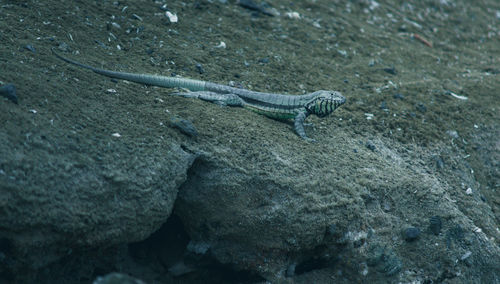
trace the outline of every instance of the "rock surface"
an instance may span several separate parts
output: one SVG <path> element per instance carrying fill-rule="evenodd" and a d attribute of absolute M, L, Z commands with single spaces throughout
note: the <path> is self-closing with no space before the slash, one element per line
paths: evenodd
<path fill-rule="evenodd" d="M 18 104 L 0 97 L 0 282 L 59 283 L 86 283 L 114 271 L 153 283 L 256 283 L 265 281 L 303 283 L 472 283 L 499 283 L 500 157 L 500 117 L 498 109 L 500 31 L 498 27 L 499 1 L 490 0 L 472 5 L 466 0 L 401 3 L 392 1 L 278 1 L 261 6 L 273 16 L 226 1 L 46 1 L 3 1 L 0 7 L 0 85 L 15 84 Z M 327 118 L 308 117 L 307 134 L 319 142 L 307 143 L 295 135 L 292 124 L 276 121 L 243 109 L 217 106 L 203 101 L 169 96 L 167 90 L 114 80 L 66 64 L 53 56 L 50 48 L 83 63 L 126 72 L 151 73 L 200 79 L 266 92 L 298 94 L 324 89 L 338 90 L 346 96 L 348 102 Z M 408 228 L 420 228 L 419 237 L 408 243 L 401 232 Z M 172 127 L 172 119 L 189 122 L 190 132 Z M 164 16 L 166 12 L 179 18 L 175 23 Z"/>
<path fill-rule="evenodd" d="M 466 278 L 492 281 L 499 277 L 494 268 L 500 264 L 499 248 L 484 232 L 478 231 L 470 216 L 462 211 L 452 196 L 469 199 L 462 189 L 456 190 L 437 175 L 436 171 L 421 166 L 432 159 L 432 152 L 382 139 L 375 143 L 377 152 L 362 146 L 347 135 L 338 134 L 331 145 L 317 145 L 315 153 L 307 152 L 296 145 L 294 153 L 289 153 L 280 145 L 267 144 L 257 152 L 247 151 L 244 159 L 238 159 L 240 153 L 216 151 L 218 155 L 202 154 L 189 171 L 188 178 L 180 189 L 176 212 L 182 219 L 193 242 L 208 245 L 212 254 L 222 263 L 232 264 L 239 269 L 257 271 L 267 279 L 274 281 L 286 280 L 287 270 L 291 265 L 301 267 L 314 260 L 320 263 L 337 262 L 351 270 L 348 274 L 362 274 L 363 265 L 370 262 L 372 251 L 384 247 L 386 252 L 379 253 L 391 256 L 385 258 L 393 262 L 380 265 L 372 260 L 374 268 L 367 266 L 367 272 L 377 271 L 389 277 L 402 269 L 407 273 L 413 266 L 428 271 L 434 271 L 434 262 L 425 262 L 421 254 L 407 254 L 408 249 L 426 253 L 428 258 L 454 262 L 454 253 L 467 249 L 476 250 L 477 269 L 460 271 L 455 265 L 447 268 L 456 273 L 467 274 Z M 431 216 L 442 215 L 446 220 L 447 233 L 436 237 L 429 232 L 408 244 L 401 232 L 410 225 L 425 227 Z M 486 215 L 481 223 L 482 229 L 494 234 L 495 226 L 492 210 L 483 202 L 471 202 Z M 332 225 L 336 226 L 334 234 L 328 231 Z M 456 228 L 464 232 L 456 236 Z M 358 148 L 357 154 L 351 153 L 353 148 Z M 376 275 L 364 278 L 376 280 Z M 470 175 L 462 180 L 473 179 Z M 256 157 L 252 162 L 248 162 L 251 157 Z M 358 264 L 350 268 L 353 262 Z"/>
<path fill-rule="evenodd" d="M 45 130 L 35 126 L 13 127 L 20 122 L 6 119 L 7 112 L 2 113 L 6 131 L 0 132 L 0 144 L 6 146 L 0 148 L 0 167 L 2 171 L 0 178 L 0 232 L 2 263 L 0 270 L 39 269 L 77 250 L 111 246 L 145 239 L 162 225 L 170 215 L 177 196 L 178 188 L 185 180 L 187 170 L 194 160 L 195 156 L 184 151 L 176 143 L 165 143 L 152 148 L 138 139 L 127 146 L 121 139 L 110 136 L 88 141 L 84 134 L 64 128 Z M 14 141 L 25 140 L 21 146 Z"/>

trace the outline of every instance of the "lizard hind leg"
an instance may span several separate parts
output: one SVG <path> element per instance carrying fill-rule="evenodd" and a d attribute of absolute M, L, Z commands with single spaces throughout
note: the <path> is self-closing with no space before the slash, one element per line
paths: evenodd
<path fill-rule="evenodd" d="M 234 94 L 223 94 L 207 91 L 198 91 L 194 92 L 171 93 L 171 95 L 180 96 L 190 98 L 195 98 L 214 103 L 218 105 L 225 106 L 236 106 L 243 107 L 244 103 L 243 99 L 238 96 Z"/>

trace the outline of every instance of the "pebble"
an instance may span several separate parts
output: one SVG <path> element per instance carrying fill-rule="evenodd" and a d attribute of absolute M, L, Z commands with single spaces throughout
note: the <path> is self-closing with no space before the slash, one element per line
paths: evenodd
<path fill-rule="evenodd" d="M 265 64 L 270 62 L 269 58 L 262 58 L 257 61 L 260 63 L 264 63 Z"/>
<path fill-rule="evenodd" d="M 14 85 L 12 84 L 7 84 L 5 85 L 0 87 L 0 95 L 10 100 L 16 104 L 18 104 L 18 98 L 16 93 L 16 89 Z"/>
<path fill-rule="evenodd" d="M 184 134 L 191 137 L 194 137 L 198 135 L 198 133 L 196 129 L 193 124 L 189 121 L 181 118 L 179 117 L 172 117 L 170 121 L 173 127 L 178 129 Z"/>
<path fill-rule="evenodd" d="M 404 95 L 400 93 L 397 93 L 393 95 L 393 98 L 403 100 L 404 99 Z"/>
<path fill-rule="evenodd" d="M 458 132 L 454 130 L 450 130 L 446 131 L 447 134 L 453 138 L 458 139 L 459 137 Z"/>
<path fill-rule="evenodd" d="M 197 71 L 198 69 L 199 74 L 203 74 L 205 71 L 203 67 L 200 63 L 197 63 L 196 66 Z"/>
<path fill-rule="evenodd" d="M 254 2 L 251 0 L 240 0 L 236 2 L 238 3 L 237 4 L 247 9 L 259 12 L 260 13 L 270 16 L 274 16 L 275 15 L 263 7 L 263 5 L 258 5 Z"/>
<path fill-rule="evenodd" d="M 419 238 L 421 232 L 419 228 L 413 227 L 408 227 L 410 228 L 406 228 L 403 232 L 403 236 L 406 241 L 410 242 L 415 240 Z"/>
<path fill-rule="evenodd" d="M 420 112 L 425 113 L 427 110 L 426 106 L 422 103 L 418 103 L 416 107 L 416 109 Z"/>
<path fill-rule="evenodd" d="M 34 53 L 36 53 L 36 50 L 33 45 L 27 44 L 29 45 L 25 45 L 24 48 Z"/>
<path fill-rule="evenodd" d="M 57 48 L 61 51 L 66 52 L 68 52 L 70 50 L 69 45 L 64 42 L 61 42 L 58 46 Z"/>
<path fill-rule="evenodd" d="M 369 150 L 374 151 L 375 151 L 376 147 L 373 143 L 372 141 L 367 141 L 365 145 Z"/>
<path fill-rule="evenodd" d="M 396 75 L 397 73 L 397 69 L 396 71 L 395 67 L 392 67 L 388 68 L 384 68 L 383 70 L 388 73 L 392 75 Z"/>

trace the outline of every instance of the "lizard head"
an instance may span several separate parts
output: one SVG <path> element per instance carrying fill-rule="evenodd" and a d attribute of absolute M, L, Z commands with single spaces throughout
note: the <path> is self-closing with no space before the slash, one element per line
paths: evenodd
<path fill-rule="evenodd" d="M 319 117 L 323 117 L 331 113 L 340 106 L 345 103 L 346 100 L 344 96 L 342 96 L 340 92 L 334 91 L 327 91 L 321 90 L 313 93 L 312 92 L 313 98 L 306 104 L 306 108 L 309 113 L 314 114 Z"/>

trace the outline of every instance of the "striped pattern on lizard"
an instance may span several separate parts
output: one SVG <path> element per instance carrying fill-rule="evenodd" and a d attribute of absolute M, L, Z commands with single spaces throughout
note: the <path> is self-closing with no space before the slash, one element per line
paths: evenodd
<path fill-rule="evenodd" d="M 302 138 L 306 140 L 313 141 L 313 139 L 308 138 L 305 132 L 303 124 L 308 115 L 314 114 L 319 117 L 324 117 L 331 113 L 340 106 L 345 103 L 345 97 L 340 92 L 322 90 L 303 95 L 294 95 L 276 94 L 252 91 L 204 81 L 184 78 L 162 76 L 156 75 L 132 73 L 120 72 L 102 69 L 87 65 L 62 56 L 57 53 L 52 49 L 55 56 L 66 62 L 92 71 L 98 74 L 117 79 L 121 79 L 146 85 L 170 88 L 185 88 L 192 92 L 178 93 L 174 93 L 173 95 L 200 99 L 222 105 L 235 106 L 242 107 L 274 119 L 283 120 L 293 119 L 296 133 Z"/>

